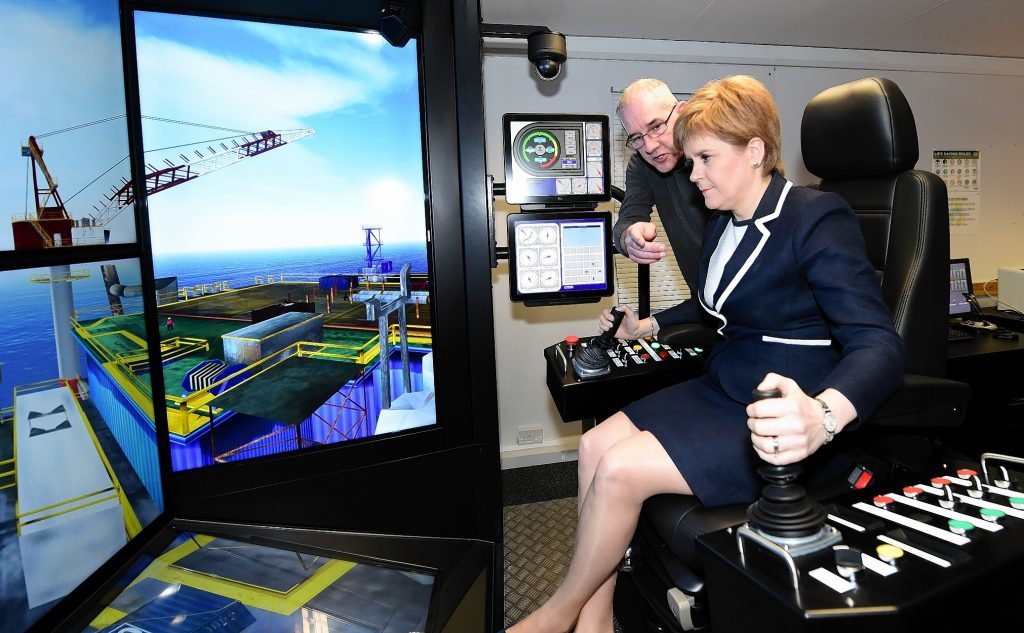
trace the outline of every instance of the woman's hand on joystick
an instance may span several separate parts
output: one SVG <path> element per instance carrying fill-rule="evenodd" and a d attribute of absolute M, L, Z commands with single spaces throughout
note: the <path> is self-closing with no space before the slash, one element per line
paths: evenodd
<path fill-rule="evenodd" d="M 616 308 L 625 314 L 618 329 L 614 334 L 615 338 L 626 340 L 641 338 L 639 321 L 634 311 L 627 305 L 621 305 Z M 612 328 L 613 322 L 613 316 L 610 309 L 605 309 L 600 316 L 598 323 L 598 330 L 603 334 Z"/>
<path fill-rule="evenodd" d="M 760 391 L 778 390 L 781 396 L 756 401 L 749 404 L 746 409 L 748 417 L 747 424 L 751 432 L 751 442 L 759 457 L 770 464 L 783 465 L 801 461 L 813 453 L 826 442 L 822 425 L 822 409 L 812 397 L 804 393 L 794 380 L 774 373 L 769 373 L 756 388 Z"/>

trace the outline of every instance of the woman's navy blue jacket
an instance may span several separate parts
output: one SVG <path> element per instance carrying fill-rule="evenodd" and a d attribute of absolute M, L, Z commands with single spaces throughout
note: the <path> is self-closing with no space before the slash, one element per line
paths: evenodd
<path fill-rule="evenodd" d="M 838 195 L 793 185 L 775 173 L 742 239 L 726 267 L 714 297 L 704 296 L 704 286 L 712 253 L 733 216 L 728 212 L 717 212 L 706 226 L 699 271 L 700 283 L 694 298 L 655 315 L 660 326 L 714 319 L 722 338 L 714 345 L 706 370 L 712 382 L 737 402 L 749 402 L 751 392 L 769 371 L 794 379 L 807 394 L 815 395 L 832 386 L 850 400 L 863 420 L 902 382 L 905 358 L 903 342 L 893 327 L 891 313 L 882 300 L 878 277 L 867 259 L 858 221 L 847 203 Z"/>

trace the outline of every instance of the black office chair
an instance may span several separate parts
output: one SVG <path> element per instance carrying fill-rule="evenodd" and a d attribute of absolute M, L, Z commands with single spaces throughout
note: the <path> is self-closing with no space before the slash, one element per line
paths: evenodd
<path fill-rule="evenodd" d="M 877 479 L 883 481 L 905 469 L 927 468 L 934 450 L 921 431 L 960 424 L 970 395 L 969 385 L 944 379 L 947 335 L 949 241 L 947 195 L 944 183 L 933 174 L 913 169 L 919 155 L 915 120 L 905 97 L 893 81 L 882 78 L 867 78 L 827 89 L 814 97 L 805 109 L 801 132 L 803 159 L 809 171 L 821 178 L 818 189 L 839 193 L 851 204 L 861 223 L 870 260 L 878 273 L 884 298 L 908 350 L 906 381 L 856 433 L 857 444 L 867 446 L 858 462 L 871 461 Z M 695 541 L 699 535 L 745 522 L 748 505 L 704 508 L 693 496 L 661 495 L 648 499 L 616 590 L 616 615 L 627 632 L 706 628 L 708 620 L 701 566 L 695 554 Z M 844 478 L 809 491 L 820 500 L 849 488 Z"/>

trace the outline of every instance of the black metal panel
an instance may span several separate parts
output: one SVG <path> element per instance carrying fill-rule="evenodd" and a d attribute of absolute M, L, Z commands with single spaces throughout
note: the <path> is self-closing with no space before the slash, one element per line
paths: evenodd
<path fill-rule="evenodd" d="M 298 496 L 313 501 L 317 494 L 294 491 L 316 489 L 311 483 L 326 475 L 353 479 L 351 487 L 371 491 L 395 506 L 422 501 L 412 498 L 403 476 L 393 475 L 376 465 L 421 457 L 425 469 L 417 477 L 424 481 L 464 480 L 458 491 L 435 485 L 433 496 L 450 496 L 476 513 L 435 513 L 431 521 L 412 523 L 387 511 L 374 513 L 371 506 L 362 510 L 375 529 L 403 531 L 414 527 L 418 534 L 457 534 L 493 539 L 500 535 L 500 503 L 497 449 L 497 410 L 493 346 L 476 343 L 493 339 L 489 273 L 485 255 L 474 264 L 472 254 L 486 251 L 486 223 L 483 211 L 483 152 L 478 13 L 475 3 L 458 4 L 461 32 L 455 32 L 452 0 L 405 2 L 411 28 L 419 34 L 428 224 L 428 247 L 434 282 L 433 327 L 438 425 L 397 437 L 373 438 L 347 445 L 332 445 L 294 454 L 177 473 L 166 471 L 168 504 L 175 516 L 226 519 L 244 516 L 306 525 L 358 527 L 352 506 L 339 506 L 332 512 L 308 512 L 287 501 Z M 132 10 L 151 10 L 323 26 L 375 28 L 381 4 L 374 0 L 356 3 L 301 2 L 297 3 L 168 0 L 164 2 L 124 2 L 123 9 L 130 30 Z M 487 460 L 473 458 L 461 463 L 424 456 L 452 448 L 477 453 L 485 443 Z M 138 94 L 132 41 L 129 32 L 128 80 L 138 138 Z M 165 413 L 157 411 L 162 456 L 168 452 Z M 251 513 L 260 506 L 284 507 L 286 513 L 272 517 Z M 372 482 L 363 486 L 355 473 L 367 467 L 375 472 Z M 151 339 L 159 339 L 158 323 L 152 323 Z M 152 278 L 152 260 L 146 257 L 146 268 Z M 396 522 L 388 526 L 382 518 L 393 517 Z M 141 233 L 148 252 L 148 235 Z M 154 385 L 155 392 L 162 393 L 162 385 Z M 463 106 L 464 99 L 477 108 Z M 138 205 L 145 210 L 144 195 Z"/>
<path fill-rule="evenodd" d="M 581 379 L 572 368 L 571 356 L 567 344 L 563 341 L 544 350 L 547 385 L 552 398 L 564 422 L 593 418 L 599 420 L 612 414 L 624 406 L 660 389 L 697 376 L 703 372 L 703 364 L 706 353 L 691 354 L 686 349 L 674 350 L 681 358 L 669 357 L 661 360 L 641 359 L 640 363 L 633 359 L 640 354 L 623 355 L 622 366 L 613 365 L 609 374 L 592 378 Z M 580 339 L 578 345 L 589 343 L 591 339 Z M 629 347 L 636 342 L 628 342 Z"/>

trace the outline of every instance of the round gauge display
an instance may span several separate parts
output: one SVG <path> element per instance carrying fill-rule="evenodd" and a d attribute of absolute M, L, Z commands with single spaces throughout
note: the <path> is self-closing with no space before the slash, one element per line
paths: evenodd
<path fill-rule="evenodd" d="M 539 277 L 536 271 L 524 271 L 519 274 L 519 285 L 522 290 L 537 288 Z"/>
<path fill-rule="evenodd" d="M 521 132 L 516 140 L 516 159 L 523 168 L 531 173 L 544 175 L 554 166 L 559 165 L 562 154 L 562 149 L 555 134 L 548 130 L 540 128 L 527 128 Z"/>
<path fill-rule="evenodd" d="M 517 241 L 521 244 L 529 245 L 535 242 L 537 238 L 537 230 L 531 226 L 519 226 L 516 231 Z"/>

